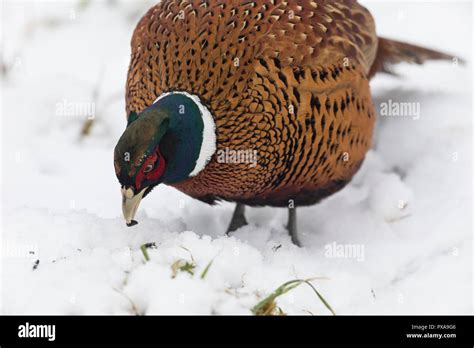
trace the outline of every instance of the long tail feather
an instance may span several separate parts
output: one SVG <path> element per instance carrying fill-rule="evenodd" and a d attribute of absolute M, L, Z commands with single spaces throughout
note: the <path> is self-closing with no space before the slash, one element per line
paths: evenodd
<path fill-rule="evenodd" d="M 369 77 L 373 76 L 378 72 L 383 72 L 393 74 L 391 67 L 393 65 L 402 62 L 421 64 L 428 60 L 451 60 L 458 59 L 459 64 L 464 62 L 460 59 L 452 55 L 445 53 L 414 45 L 403 42 L 388 39 L 379 37 L 379 41 L 376 58 L 369 73 Z"/>

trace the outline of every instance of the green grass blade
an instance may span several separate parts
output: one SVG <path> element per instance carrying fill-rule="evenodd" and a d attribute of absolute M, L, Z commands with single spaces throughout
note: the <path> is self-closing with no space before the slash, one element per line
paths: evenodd
<path fill-rule="evenodd" d="M 326 307 L 333 315 L 337 315 L 336 314 L 332 308 L 329 304 L 324 298 L 310 282 L 311 281 L 307 280 L 304 282 L 309 285 L 314 291 L 317 295 L 321 301 Z"/>
<path fill-rule="evenodd" d="M 269 295 L 254 306 L 251 310 L 254 315 L 267 315 L 272 314 L 275 309 L 279 309 L 282 314 L 281 308 L 280 310 L 276 305 L 275 300 L 280 296 L 290 291 L 295 288 L 304 283 L 308 284 L 313 290 L 316 294 L 320 300 L 330 312 L 334 315 L 336 315 L 334 311 L 329 304 L 324 298 L 310 282 L 313 278 L 309 279 L 298 279 L 289 281 L 285 283 L 280 286 Z"/>
<path fill-rule="evenodd" d="M 204 279 L 208 272 L 214 260 L 213 258 L 207 265 L 203 271 L 200 276 L 201 279 Z"/>
<path fill-rule="evenodd" d="M 147 244 L 142 244 L 140 248 L 144 256 L 145 260 L 145 261 L 149 261 L 150 260 L 147 250 Z"/>

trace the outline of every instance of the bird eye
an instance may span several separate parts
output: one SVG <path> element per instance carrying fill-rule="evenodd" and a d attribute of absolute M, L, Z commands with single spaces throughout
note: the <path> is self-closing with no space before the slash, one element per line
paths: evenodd
<path fill-rule="evenodd" d="M 153 164 L 148 164 L 145 168 L 144 173 L 148 173 L 152 171 L 151 170 L 153 169 Z"/>

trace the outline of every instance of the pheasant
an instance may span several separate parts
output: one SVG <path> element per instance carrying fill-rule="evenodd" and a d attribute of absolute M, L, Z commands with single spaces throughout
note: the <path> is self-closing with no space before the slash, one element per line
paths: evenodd
<path fill-rule="evenodd" d="M 126 88 L 127 127 L 115 148 L 114 158 L 115 172 L 121 185 L 123 214 L 128 226 L 136 224 L 134 217 L 141 200 L 161 183 L 172 186 L 190 196 L 210 204 L 223 200 L 237 203 L 228 231 L 233 231 L 246 224 L 245 206 L 289 207 L 288 228 L 293 243 L 300 245 L 296 228 L 296 207 L 314 204 L 343 188 L 358 170 L 371 146 L 376 117 L 368 80 L 378 72 L 390 72 L 390 65 L 403 61 L 420 64 L 429 59 L 453 59 L 450 55 L 413 45 L 383 38 L 377 36 L 373 19 L 369 11 L 354 0 L 338 1 L 312 0 L 164 0 L 149 10 L 138 23 L 131 41 L 132 50 Z"/>

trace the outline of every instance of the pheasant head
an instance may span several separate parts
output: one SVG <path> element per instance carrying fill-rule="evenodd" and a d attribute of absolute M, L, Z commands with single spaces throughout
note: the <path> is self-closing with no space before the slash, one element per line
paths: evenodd
<path fill-rule="evenodd" d="M 184 92 L 163 93 L 153 104 L 140 113 L 130 112 L 127 127 L 115 147 L 114 162 L 116 175 L 121 185 L 123 214 L 127 225 L 132 226 L 138 222 L 133 220 L 141 200 L 149 194 L 160 183 L 171 184 L 183 181 L 198 174 L 206 165 L 214 153 L 216 148 L 215 124 L 211 115 L 208 110 L 197 97 Z"/>

